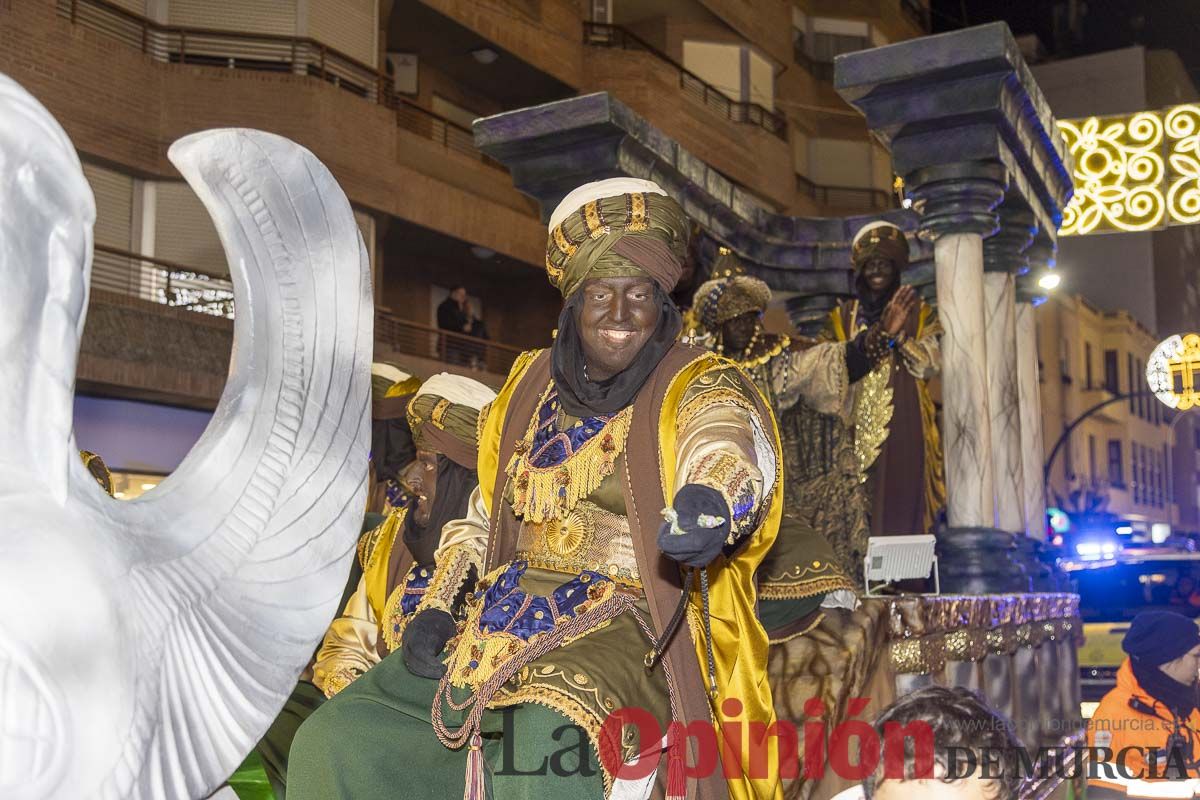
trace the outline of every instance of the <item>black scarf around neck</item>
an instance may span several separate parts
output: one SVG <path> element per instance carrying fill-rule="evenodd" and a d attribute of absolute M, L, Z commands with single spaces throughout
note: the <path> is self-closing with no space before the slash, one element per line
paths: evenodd
<path fill-rule="evenodd" d="M 1163 704 L 1175 714 L 1186 720 L 1197 707 L 1197 693 L 1195 687 L 1181 683 L 1168 676 L 1159 667 L 1145 663 L 1138 659 L 1130 657 L 1130 661 L 1133 674 L 1140 687 L 1154 699 Z"/>
<path fill-rule="evenodd" d="M 859 319 L 869 325 L 879 321 L 885 308 L 900 287 L 901 283 L 898 272 L 895 272 L 893 282 L 878 294 L 874 293 L 867 285 L 864 276 L 860 273 L 856 280 L 856 292 L 859 302 Z"/>
<path fill-rule="evenodd" d="M 425 566 L 433 563 L 443 526 L 452 521 L 466 517 L 470 495 L 478 482 L 477 471 L 461 466 L 440 453 L 437 457 L 437 486 L 432 509 L 427 524 L 421 525 L 416 522 L 415 501 L 404 521 L 403 539 L 416 563 Z"/>
<path fill-rule="evenodd" d="M 584 372 L 586 364 L 575 313 L 583 301 L 583 291 L 576 291 L 564 306 L 559 318 L 557 335 L 551 349 L 551 372 L 561 407 L 569 415 L 582 418 L 593 416 L 614 414 L 632 403 L 637 393 L 677 339 L 682 328 L 681 314 L 668 295 L 655 283 L 655 298 L 660 302 L 660 316 L 654 332 L 629 366 L 621 372 L 604 381 L 594 382 L 585 378 Z"/>

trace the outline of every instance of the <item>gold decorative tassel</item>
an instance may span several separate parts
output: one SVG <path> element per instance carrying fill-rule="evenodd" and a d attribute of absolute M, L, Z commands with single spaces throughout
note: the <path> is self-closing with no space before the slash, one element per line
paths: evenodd
<path fill-rule="evenodd" d="M 623 410 L 612 418 L 601 431 L 591 438 L 561 464 L 545 468 L 534 467 L 530 461 L 536 418 L 526 437 L 519 445 L 506 472 L 513 478 L 514 492 L 513 509 L 516 515 L 530 522 L 539 523 L 553 519 L 563 519 L 579 502 L 597 489 L 603 480 L 614 472 L 616 461 L 624 449 L 631 419 L 632 406 Z"/>

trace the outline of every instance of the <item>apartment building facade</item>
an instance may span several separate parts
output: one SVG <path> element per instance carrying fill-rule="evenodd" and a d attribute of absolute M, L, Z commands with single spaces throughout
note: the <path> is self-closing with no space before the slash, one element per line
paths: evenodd
<path fill-rule="evenodd" d="M 1155 335 L 1126 311 L 1104 312 L 1077 293 L 1053 295 L 1036 310 L 1043 422 L 1048 460 L 1065 430 L 1091 408 L 1119 397 L 1079 423 L 1056 453 L 1047 484 L 1048 500 L 1069 512 L 1086 502 L 1088 493 L 1104 502 L 1103 509 L 1120 517 L 1138 534 L 1162 539 L 1181 524 L 1171 464 L 1175 438 L 1174 415 L 1158 400 L 1144 392 L 1146 362 L 1157 343 Z"/>
<path fill-rule="evenodd" d="M 894 206 L 888 154 L 870 141 L 861 115 L 846 106 L 831 88 L 833 56 L 920 35 L 928 31 L 928 7 L 915 0 L 486 0 L 9 0 L 0 3 L 0 69 L 34 93 L 59 120 L 80 152 L 98 207 L 91 304 L 79 364 L 79 392 L 96 400 L 135 401 L 207 411 L 214 407 L 224 382 L 232 339 L 233 299 L 223 252 L 207 214 L 166 158 L 171 141 L 200 129 L 231 126 L 260 128 L 308 146 L 331 170 L 352 203 L 370 253 L 377 305 L 376 356 L 403 362 L 419 374 L 458 368 L 496 385 L 519 350 L 548 344 L 560 302 L 542 273 L 545 229 L 536 204 L 516 190 L 506 169 L 474 148 L 472 119 L 589 92 L 608 91 L 766 205 L 782 213 L 818 216 L 872 212 Z M 465 285 L 491 336 L 470 368 L 444 363 L 450 335 L 436 329 L 435 307 L 455 285 Z"/>

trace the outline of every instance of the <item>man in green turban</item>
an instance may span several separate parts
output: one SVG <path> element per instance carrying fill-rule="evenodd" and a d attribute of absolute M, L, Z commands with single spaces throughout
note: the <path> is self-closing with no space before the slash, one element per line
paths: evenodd
<path fill-rule="evenodd" d="M 775 539 L 783 503 L 778 439 L 771 411 L 742 371 L 709 352 L 678 343 L 682 317 L 669 296 L 682 271 L 690 223 L 679 204 L 652 182 L 623 178 L 587 184 L 570 193 L 550 217 L 546 265 L 548 276 L 565 298 L 553 347 L 521 355 L 482 424 L 478 465 L 479 487 L 464 518 L 443 527 L 437 573 L 471 564 L 482 574 L 460 626 L 441 607 L 424 610 L 408 623 L 402 646 L 330 701 L 302 727 L 293 750 L 290 782 L 298 800 L 368 797 L 475 799 L 647 797 L 654 788 L 668 798 L 780 799 L 778 750 L 764 732 L 775 720 L 766 673 L 767 637 L 755 615 L 755 573 Z M 671 720 L 695 723 L 714 737 L 738 730 L 739 741 L 698 752 L 701 742 L 662 736 Z M 644 710 L 650 725 L 622 725 L 621 708 Z M 638 781 L 625 765 L 649 761 L 656 770 Z M 355 743 L 336 735 L 354 724 L 364 733 Z M 765 754 L 767 762 L 752 768 L 750 754 Z M 703 762 L 699 776 L 683 768 Z"/>

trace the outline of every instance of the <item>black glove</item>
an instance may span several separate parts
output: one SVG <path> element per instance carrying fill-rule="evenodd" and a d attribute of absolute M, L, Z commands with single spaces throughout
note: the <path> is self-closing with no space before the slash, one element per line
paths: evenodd
<path fill-rule="evenodd" d="M 405 665 L 412 674 L 431 679 L 440 679 L 447 670 L 440 657 L 447 644 L 457 633 L 457 626 L 452 616 L 441 609 L 425 609 L 410 620 L 402 635 L 401 648 Z"/>
<path fill-rule="evenodd" d="M 673 533 L 671 523 L 667 520 L 660 528 L 657 541 L 659 549 L 668 557 L 689 567 L 705 567 L 721 552 L 731 528 L 731 515 L 726 501 L 721 493 L 709 487 L 697 484 L 687 484 L 678 491 L 672 505 L 678 516 L 678 524 L 684 534 Z M 702 527 L 697 520 L 703 514 L 721 518 L 722 522 L 714 527 Z"/>

